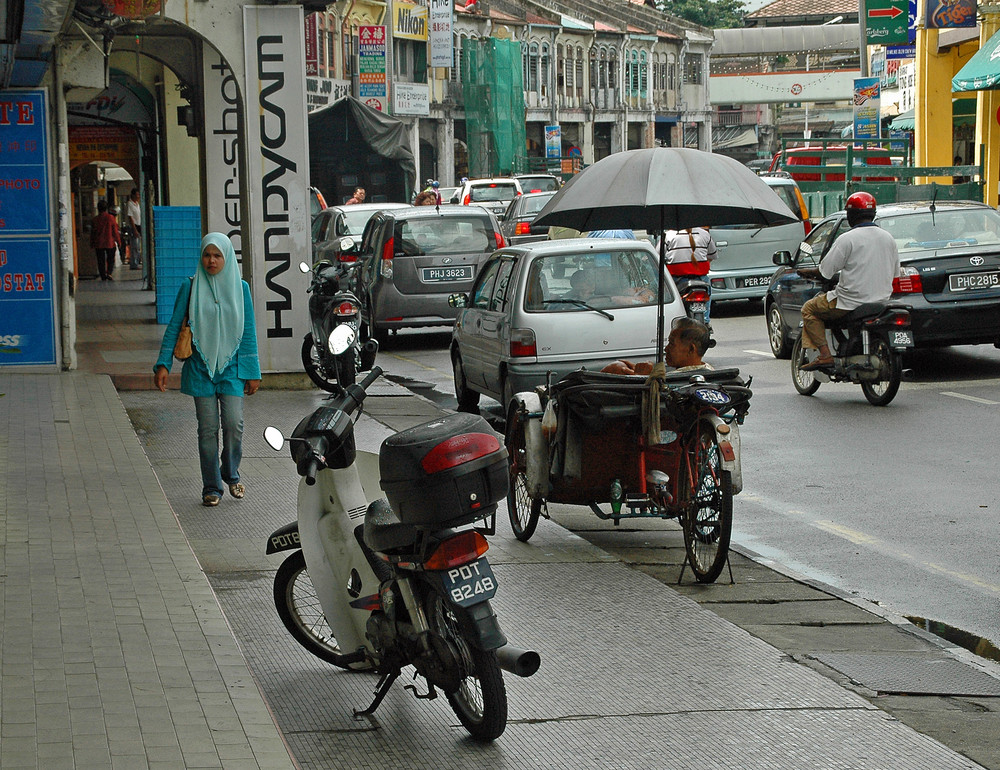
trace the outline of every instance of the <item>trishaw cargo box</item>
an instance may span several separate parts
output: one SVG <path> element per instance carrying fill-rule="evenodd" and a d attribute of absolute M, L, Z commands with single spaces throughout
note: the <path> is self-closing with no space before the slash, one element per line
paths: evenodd
<path fill-rule="evenodd" d="M 483 418 L 477 415 L 454 413 L 397 433 L 384 441 L 379 453 L 381 485 L 392 508 L 403 523 L 421 527 L 445 528 L 467 524 L 491 514 L 499 501 L 506 496 L 508 487 L 507 452 Z"/>

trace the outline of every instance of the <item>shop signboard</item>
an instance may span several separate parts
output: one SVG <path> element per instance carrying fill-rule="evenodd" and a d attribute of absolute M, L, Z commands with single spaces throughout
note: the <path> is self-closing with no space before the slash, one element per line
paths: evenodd
<path fill-rule="evenodd" d="M 853 135 L 855 139 L 881 139 L 880 128 L 880 78 L 856 78 L 854 82 L 854 124 Z"/>
<path fill-rule="evenodd" d="M 430 0 L 429 21 L 429 66 L 450 68 L 454 66 L 454 55 L 452 26 L 453 22 L 453 0 Z"/>
<path fill-rule="evenodd" d="M 226 233 L 232 242 L 238 261 L 242 262 L 242 216 L 240 158 L 240 91 L 236 76 L 224 58 L 214 49 L 205 45 L 203 59 L 203 104 L 205 153 L 206 221 L 208 231 Z"/>
<path fill-rule="evenodd" d="M 866 9 L 865 30 L 867 45 L 886 45 L 905 44 L 909 42 L 908 23 L 909 0 L 866 0 Z"/>
<path fill-rule="evenodd" d="M 429 88 L 427 84 L 403 82 L 396 81 L 393 87 L 393 115 L 429 116 Z"/>
<path fill-rule="evenodd" d="M 359 58 L 358 69 L 359 89 L 358 98 L 370 107 L 386 113 L 387 103 L 386 51 L 386 27 L 382 25 L 366 25 L 358 27 L 358 46 Z"/>
<path fill-rule="evenodd" d="M 19 366 L 28 365 L 51 366 L 56 364 L 55 308 L 52 282 L 53 257 L 52 219 L 48 179 L 49 163 L 47 105 L 46 93 L 40 90 L 20 91 L 0 91 L 0 366 Z"/>
<path fill-rule="evenodd" d="M 976 0 L 927 0 L 926 23 L 926 28 L 942 28 L 975 27 L 977 23 L 977 5 Z"/>

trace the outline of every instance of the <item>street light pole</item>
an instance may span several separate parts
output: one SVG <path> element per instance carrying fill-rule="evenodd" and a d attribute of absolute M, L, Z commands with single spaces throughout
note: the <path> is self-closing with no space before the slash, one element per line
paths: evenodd
<path fill-rule="evenodd" d="M 859 10 L 858 14 L 859 22 L 859 30 L 860 78 L 868 77 L 867 45 L 866 30 L 867 9 L 866 6 L 866 0 L 859 0 Z"/>

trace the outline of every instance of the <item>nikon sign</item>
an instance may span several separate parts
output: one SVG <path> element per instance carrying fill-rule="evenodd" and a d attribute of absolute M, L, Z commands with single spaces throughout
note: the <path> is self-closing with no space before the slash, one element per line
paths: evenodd
<path fill-rule="evenodd" d="M 394 38 L 398 38 L 422 41 L 428 41 L 428 7 L 424 5 L 418 5 L 406 2 L 392 2 L 392 34 Z"/>

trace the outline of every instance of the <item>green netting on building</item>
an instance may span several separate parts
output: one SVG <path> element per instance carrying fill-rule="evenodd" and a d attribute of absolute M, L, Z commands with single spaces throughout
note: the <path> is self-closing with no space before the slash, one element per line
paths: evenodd
<path fill-rule="evenodd" d="M 523 92 L 521 43 L 514 41 L 490 38 L 472 39 L 465 38 L 462 42 L 462 77 L 468 151 L 469 175 L 475 177 L 506 175 L 514 174 L 515 156 L 524 154 L 526 143 L 525 108 Z"/>

